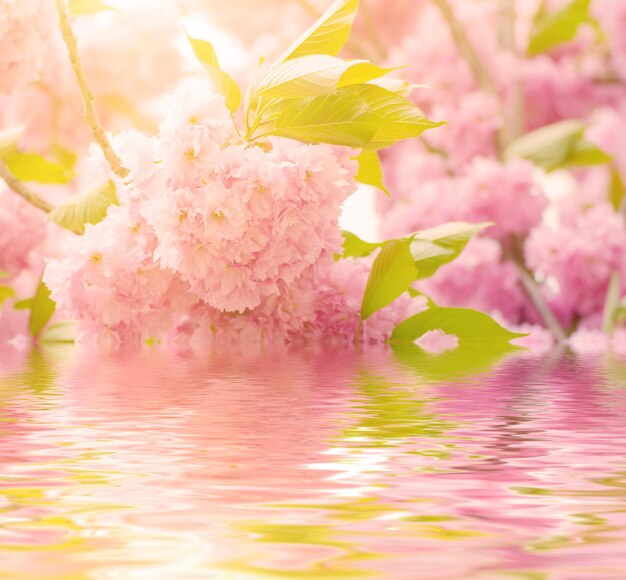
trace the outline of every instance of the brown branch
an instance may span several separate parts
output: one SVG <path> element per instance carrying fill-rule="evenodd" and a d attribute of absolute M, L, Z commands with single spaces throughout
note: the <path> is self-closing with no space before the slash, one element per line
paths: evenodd
<path fill-rule="evenodd" d="M 454 41 L 470 67 L 476 80 L 481 88 L 487 92 L 495 94 L 497 93 L 495 84 L 489 73 L 485 67 L 482 60 L 467 35 L 462 25 L 456 17 L 452 9 L 447 0 L 433 0 L 434 4 L 438 7 L 443 17 L 447 24 Z"/>
<path fill-rule="evenodd" d="M 505 111 L 505 125 L 501 135 L 501 148 L 505 147 L 524 133 L 525 121 L 525 108 L 523 84 L 521 78 L 516 78 Z M 517 60 L 519 55 L 517 46 L 515 25 L 516 17 L 515 0 L 498 0 L 498 28 L 500 47 L 511 55 L 513 60 Z"/>
<path fill-rule="evenodd" d="M 12 191 L 20 196 L 33 206 L 47 213 L 48 213 L 54 209 L 54 207 L 42 198 L 35 192 L 22 182 L 13 176 L 6 164 L 2 161 L 0 161 L 0 177 L 8 186 Z"/>
<path fill-rule="evenodd" d="M 94 138 L 102 150 L 105 158 L 115 173 L 122 178 L 126 177 L 130 171 L 122 166 L 121 161 L 113 149 L 102 126 L 95 107 L 94 97 L 90 90 L 84 70 L 79 57 L 79 52 L 77 39 L 71 27 L 67 11 L 63 0 L 55 0 L 57 10 L 59 18 L 59 25 L 62 36 L 67 48 L 69 58 L 81 95 L 84 107 L 84 117 L 91 130 Z"/>
<path fill-rule="evenodd" d="M 532 303 L 534 307 L 548 329 L 559 343 L 563 343 L 567 338 L 564 330 L 552 311 L 545 299 L 533 275 L 527 268 L 522 259 L 513 256 L 512 260 L 517 267 L 521 285 L 525 293 Z"/>

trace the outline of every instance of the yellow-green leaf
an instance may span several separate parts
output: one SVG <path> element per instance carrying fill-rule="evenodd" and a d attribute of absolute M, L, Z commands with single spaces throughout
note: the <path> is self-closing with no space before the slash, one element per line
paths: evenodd
<path fill-rule="evenodd" d="M 84 234 L 86 224 L 95 224 L 100 222 L 106 215 L 108 207 L 113 204 L 118 205 L 115 185 L 111 180 L 97 188 L 87 195 L 80 198 L 69 204 L 55 208 L 49 215 L 49 219 L 64 228 L 79 234 Z"/>
<path fill-rule="evenodd" d="M 443 124 L 428 120 L 422 114 L 410 101 L 399 95 L 372 84 L 356 84 L 339 89 L 335 95 L 304 98 L 280 103 L 268 111 L 264 135 L 276 135 L 307 142 L 321 142 L 358 148 L 377 149 L 387 147 L 400 140 L 419 136 L 425 131 Z"/>
<path fill-rule="evenodd" d="M 317 54 L 289 60 L 272 68 L 262 80 L 256 91 L 256 95 L 274 98 L 292 98 L 327 95 L 336 93 L 338 86 L 347 73 L 354 68 L 368 63 L 362 60 L 347 61 L 333 56 Z"/>
<path fill-rule="evenodd" d="M 585 124 L 577 120 L 567 120 L 546 126 L 526 134 L 510 144 L 504 153 L 505 161 L 514 158 L 523 158 L 528 159 L 547 170 L 551 171 L 567 164 L 575 153 L 578 145 L 584 139 Z"/>
<path fill-rule="evenodd" d="M 582 137 L 576 144 L 566 160 L 564 165 L 569 166 L 576 166 L 580 167 L 589 166 L 602 165 L 612 161 L 613 157 L 605 152 L 595 144 Z"/>
<path fill-rule="evenodd" d="M 102 0 L 69 0 L 68 5 L 69 12 L 72 16 L 76 16 L 92 14 L 108 10 L 118 10 Z"/>
<path fill-rule="evenodd" d="M 242 94 L 240 88 L 230 75 L 220 68 L 218 59 L 215 51 L 211 43 L 205 40 L 193 38 L 187 32 L 187 37 L 190 44 L 196 57 L 206 70 L 216 91 L 224 96 L 228 109 L 233 113 L 239 108 L 242 98 Z"/>
<path fill-rule="evenodd" d="M 358 171 L 355 179 L 360 183 L 372 186 L 377 188 L 384 192 L 387 196 L 391 196 L 384 184 L 383 172 L 379 156 L 376 151 L 364 150 L 357 158 L 359 165 Z"/>
<path fill-rule="evenodd" d="M 528 55 L 532 56 L 547 52 L 562 44 L 570 41 L 575 37 L 579 27 L 591 20 L 589 8 L 591 0 L 572 0 L 556 12 L 549 14 L 543 3 L 534 22 L 527 51 Z"/>
<path fill-rule="evenodd" d="M 2 155 L 4 162 L 15 177 L 21 181 L 30 182 L 35 182 L 41 184 L 67 184 L 74 176 L 74 172 L 62 164 L 57 162 L 51 161 L 36 153 L 32 153 L 20 152 L 15 149 Z"/>
<path fill-rule="evenodd" d="M 343 252 L 339 258 L 364 257 L 369 256 L 373 251 L 382 246 L 383 244 L 366 242 L 353 233 L 346 231 L 341 231 L 344 238 L 343 248 Z"/>
<path fill-rule="evenodd" d="M 380 67 L 370 62 L 358 62 L 352 61 L 353 65 L 346 70 L 341 77 L 338 86 L 343 87 L 356 84 L 366 83 L 375 80 L 379 80 L 386 75 L 391 72 L 401 67 L 386 68 Z M 402 88 L 404 86 L 405 81 L 400 81 Z"/>
<path fill-rule="evenodd" d="M 293 43 L 276 62 L 281 63 L 287 60 L 309 55 L 325 54 L 335 56 L 340 52 L 349 38 L 352 26 L 360 0 L 336 0 L 312 27 L 311 27 Z"/>
<path fill-rule="evenodd" d="M 56 305 L 50 297 L 50 292 L 44 282 L 40 281 L 31 305 L 31 311 L 29 323 L 29 329 L 31 336 L 38 337 L 54 313 Z"/>
<path fill-rule="evenodd" d="M 611 173 L 611 179 L 609 187 L 609 199 L 615 210 L 620 212 L 626 193 L 626 187 L 622 179 L 618 170 L 614 168 Z"/>
<path fill-rule="evenodd" d="M 523 334 L 512 332 L 504 328 L 487 314 L 466 308 L 451 308 L 435 307 L 420 313 L 399 324 L 393 331 L 391 341 L 397 343 L 415 341 L 429 331 L 434 330 L 441 330 L 447 334 L 456 335 L 459 340 L 459 345 L 483 345 L 488 348 L 501 343 L 507 343 L 512 339 L 524 336 Z"/>
<path fill-rule="evenodd" d="M 409 246 L 411 240 L 393 240 L 383 244 L 382 248 L 372 266 L 362 301 L 361 312 L 361 319 L 364 320 L 396 299 L 407 291 L 416 278 L 417 272 Z"/>
<path fill-rule="evenodd" d="M 7 299 L 15 297 L 15 292 L 13 288 L 9 286 L 4 285 L 0 285 L 0 306 L 2 306 Z"/>
<path fill-rule="evenodd" d="M 490 223 L 473 224 L 462 222 L 450 222 L 439 226 L 418 232 L 412 237 L 410 249 L 418 271 L 417 279 L 423 279 L 432 276 L 440 267 L 453 261 L 460 255 L 474 235 L 491 225 Z"/>

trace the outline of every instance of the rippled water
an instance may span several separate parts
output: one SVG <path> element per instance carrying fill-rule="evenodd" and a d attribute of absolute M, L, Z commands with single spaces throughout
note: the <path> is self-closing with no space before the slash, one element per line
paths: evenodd
<path fill-rule="evenodd" d="M 626 579 L 626 363 L 606 358 L 582 359 L 568 353 L 539 357 L 516 353 L 489 370 L 464 375 L 457 371 L 458 359 L 385 352 L 292 352 L 230 355 L 211 358 L 178 357 L 157 352 L 126 358 L 80 356 L 70 347 L 22 355 L 0 351 L 0 578 L 31 579 L 143 578 L 152 579 L 252 578 L 545 579 Z"/>

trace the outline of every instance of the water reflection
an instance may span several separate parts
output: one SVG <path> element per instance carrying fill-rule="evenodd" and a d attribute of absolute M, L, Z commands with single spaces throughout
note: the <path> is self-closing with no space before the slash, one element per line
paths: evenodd
<path fill-rule="evenodd" d="M 70 347 L 25 354 L 0 352 L 0 577 L 20 579 L 147 578 L 442 578 L 623 578 L 626 574 L 626 362 L 617 360 L 583 359 L 567 354 L 533 357 L 516 351 L 490 371 L 484 370 L 497 354 L 465 355 L 466 374 L 445 357 L 411 357 L 409 351 L 232 353 L 211 358 L 185 357 L 156 351 L 125 358 L 78 354 Z"/>

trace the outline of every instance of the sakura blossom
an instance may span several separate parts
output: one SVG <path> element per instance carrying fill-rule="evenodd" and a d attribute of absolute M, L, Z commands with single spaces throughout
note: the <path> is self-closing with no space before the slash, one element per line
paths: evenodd
<path fill-rule="evenodd" d="M 52 3 L 45 0 L 3 0 L 0 4 L 0 93 L 10 93 L 38 79 L 44 64 L 47 48 L 55 32 L 55 18 Z"/>

